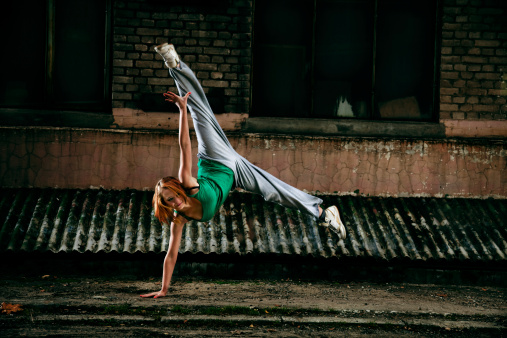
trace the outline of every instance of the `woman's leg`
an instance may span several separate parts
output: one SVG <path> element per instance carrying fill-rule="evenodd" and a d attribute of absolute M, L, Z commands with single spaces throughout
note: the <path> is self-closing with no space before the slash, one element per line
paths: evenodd
<path fill-rule="evenodd" d="M 190 68 L 185 63 L 180 61 L 179 67 L 169 69 L 169 73 L 174 79 L 180 95 L 184 96 L 187 92 L 191 92 L 187 103 L 193 122 L 198 142 L 198 157 L 211 160 L 217 161 L 225 165 L 234 171 L 234 156 L 230 155 L 235 152 L 216 119 L 208 102 L 204 92 L 199 82 Z"/>
<path fill-rule="evenodd" d="M 266 201 L 274 202 L 289 208 L 301 211 L 319 218 L 319 206 L 323 201 L 319 198 L 308 194 L 284 182 L 260 168 L 254 165 L 244 158 L 239 155 L 236 165 L 237 177 L 236 182 L 238 186 L 248 191 L 262 195 Z"/>

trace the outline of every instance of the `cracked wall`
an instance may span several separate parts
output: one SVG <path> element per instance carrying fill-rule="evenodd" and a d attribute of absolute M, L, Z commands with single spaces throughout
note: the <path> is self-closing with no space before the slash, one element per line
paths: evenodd
<path fill-rule="evenodd" d="M 348 194 L 357 193 L 378 196 L 412 196 L 507 197 L 506 181 L 507 151 L 504 141 L 468 140 L 392 140 L 310 137 L 268 136 L 256 134 L 233 134 L 228 137 L 239 153 L 255 164 L 288 183 L 309 192 Z M 123 130 L 104 130 L 33 128 L 11 128 L 5 127 L 0 129 L 1 134 L 0 177 L 2 187 L 43 187 L 76 188 L 103 187 L 109 189 L 150 189 L 161 176 L 177 175 L 179 160 L 179 150 L 176 133 L 127 131 Z M 194 155 L 197 144 L 193 137 Z"/>

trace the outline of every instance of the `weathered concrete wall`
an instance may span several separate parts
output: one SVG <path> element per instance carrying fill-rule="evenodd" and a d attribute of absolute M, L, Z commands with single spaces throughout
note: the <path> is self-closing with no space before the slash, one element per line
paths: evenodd
<path fill-rule="evenodd" d="M 343 194 L 359 193 L 380 196 L 420 196 L 507 197 L 507 151 L 505 141 L 423 140 L 386 140 L 374 139 L 274 136 L 255 134 L 230 134 L 230 142 L 242 156 L 290 184 L 307 191 Z M 177 174 L 179 163 L 179 150 L 176 133 L 151 132 L 56 128 L 13 128 L 1 127 L 0 132 L 0 185 L 6 187 L 49 187 L 72 188 L 102 187 L 110 189 L 152 189 L 155 182 L 162 176 Z M 194 154 L 197 145 L 194 138 Z"/>

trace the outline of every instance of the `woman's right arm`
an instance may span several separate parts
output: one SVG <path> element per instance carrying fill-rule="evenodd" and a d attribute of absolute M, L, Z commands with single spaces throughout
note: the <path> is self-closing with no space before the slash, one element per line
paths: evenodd
<path fill-rule="evenodd" d="M 179 216 L 176 222 L 171 222 L 171 235 L 169 244 L 169 248 L 164 261 L 163 269 L 162 286 L 160 291 L 147 294 L 141 295 L 141 297 L 151 297 L 155 298 L 162 297 L 166 296 L 171 282 L 172 276 L 177 259 L 179 249 L 182 236 L 183 227 L 186 222 L 186 220 L 179 221 L 183 217 Z"/>

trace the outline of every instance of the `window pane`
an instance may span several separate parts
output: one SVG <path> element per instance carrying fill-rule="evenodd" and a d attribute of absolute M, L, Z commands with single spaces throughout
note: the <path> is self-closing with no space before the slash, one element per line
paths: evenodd
<path fill-rule="evenodd" d="M 252 116 L 308 116 L 310 109 L 310 74 L 312 35 L 312 22 L 313 2 L 306 0 L 257 0 L 255 4 L 255 16 L 253 90 L 253 97 Z"/>
<path fill-rule="evenodd" d="M 382 0 L 378 2 L 377 47 L 375 96 L 381 118 L 416 119 L 430 119 L 432 114 L 433 96 L 433 87 L 434 51 L 435 35 L 434 24 L 436 9 L 435 1 Z"/>
<path fill-rule="evenodd" d="M 105 21 L 105 0 L 76 0 L 72 1 L 62 0 L 57 0 L 55 18 L 55 47 L 53 84 L 55 103 L 71 103 L 77 106 L 84 103 L 104 103 L 104 97 Z"/>
<path fill-rule="evenodd" d="M 317 1 L 315 45 L 315 60 L 314 115 L 320 117 L 348 117 L 365 118 L 369 116 L 369 108 L 371 104 L 373 37 L 373 1 L 335 1 L 328 0 L 324 1 Z"/>
<path fill-rule="evenodd" d="M 44 99 L 45 70 L 46 26 L 46 1 L 34 0 L 28 1 L 7 1 L 2 4 L 3 15 L 0 24 L 3 46 L 7 48 L 0 55 L 1 68 L 0 75 L 0 105 L 5 106 L 30 106 L 43 103 Z"/>

